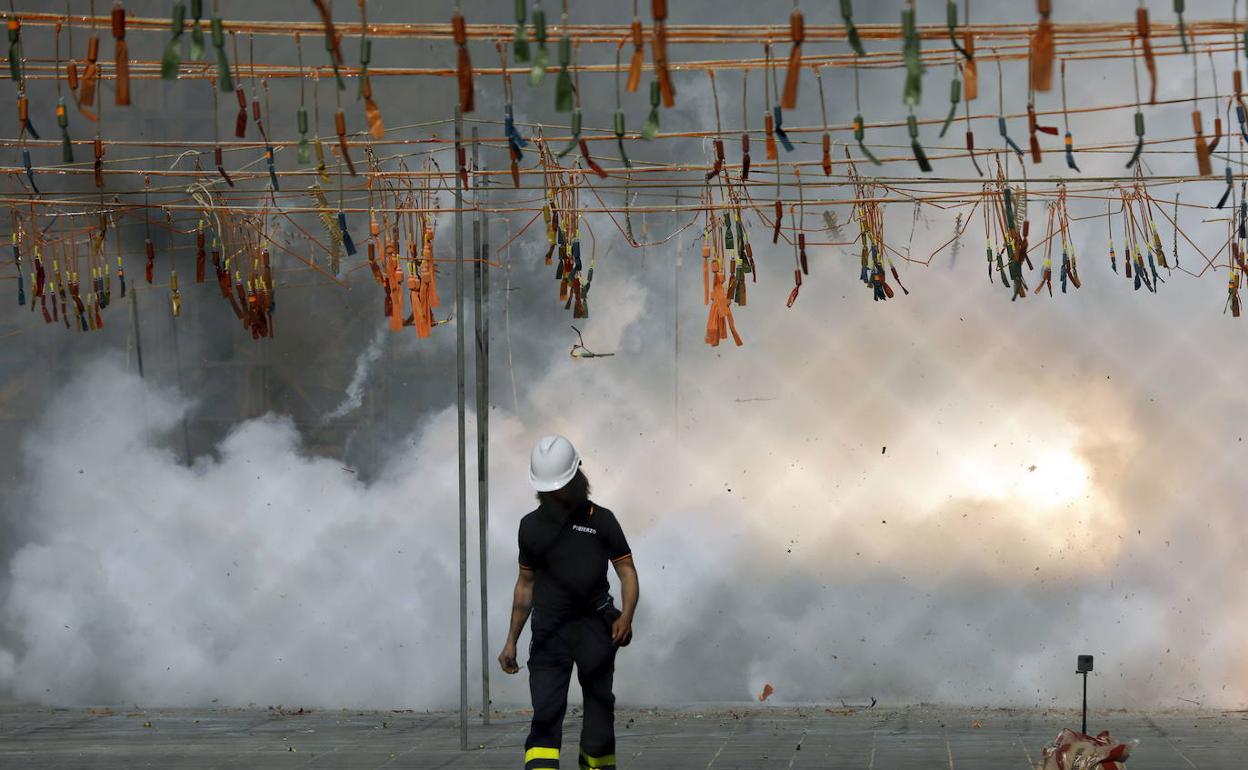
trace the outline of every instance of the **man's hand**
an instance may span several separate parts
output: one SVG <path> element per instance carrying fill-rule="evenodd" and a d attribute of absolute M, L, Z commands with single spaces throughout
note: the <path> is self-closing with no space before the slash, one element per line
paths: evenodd
<path fill-rule="evenodd" d="M 509 675 L 518 673 L 520 668 L 516 660 L 516 641 L 520 636 L 530 614 L 535 580 L 535 572 L 521 565 L 513 593 L 513 598 L 510 627 L 505 646 L 498 658 L 501 669 Z"/>
<path fill-rule="evenodd" d="M 613 622 L 612 627 L 611 639 L 613 644 L 617 646 L 621 646 L 630 642 L 632 637 L 631 618 L 626 615 L 622 615 Z"/>
<path fill-rule="evenodd" d="M 620 580 L 622 601 L 621 616 L 612 624 L 612 642 L 618 646 L 628 645 L 632 638 L 631 622 L 636 608 L 639 596 L 639 587 L 637 573 L 632 557 L 630 555 L 613 562 L 615 569 Z"/>
<path fill-rule="evenodd" d="M 510 675 L 518 673 L 520 669 L 516 659 L 516 648 L 514 643 L 508 642 L 499 656 L 498 659 L 503 672 Z"/>

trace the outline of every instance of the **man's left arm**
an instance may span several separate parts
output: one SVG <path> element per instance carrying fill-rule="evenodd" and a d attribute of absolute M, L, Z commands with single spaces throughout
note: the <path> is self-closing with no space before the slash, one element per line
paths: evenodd
<path fill-rule="evenodd" d="M 613 623 L 612 632 L 612 643 L 619 645 L 627 644 L 631 640 L 632 634 L 631 626 L 639 596 L 639 582 L 634 562 L 630 554 L 613 562 L 621 587 L 622 601 L 621 616 Z"/>
<path fill-rule="evenodd" d="M 607 512 L 601 527 L 602 535 L 605 539 L 606 550 L 620 580 L 622 604 L 620 617 L 614 621 L 612 628 L 612 641 L 617 645 L 625 645 L 631 641 L 632 633 L 631 626 L 639 596 L 639 587 L 638 578 L 630 547 L 618 520 L 613 513 Z"/>

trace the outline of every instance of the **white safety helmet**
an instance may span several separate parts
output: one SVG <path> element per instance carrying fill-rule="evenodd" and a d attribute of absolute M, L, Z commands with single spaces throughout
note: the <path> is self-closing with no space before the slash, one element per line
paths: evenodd
<path fill-rule="evenodd" d="M 540 492 L 556 491 L 566 485 L 576 474 L 580 460 L 578 452 L 567 438 L 559 435 L 546 435 L 537 442 L 532 450 L 529 473 L 529 482 L 534 489 Z"/>

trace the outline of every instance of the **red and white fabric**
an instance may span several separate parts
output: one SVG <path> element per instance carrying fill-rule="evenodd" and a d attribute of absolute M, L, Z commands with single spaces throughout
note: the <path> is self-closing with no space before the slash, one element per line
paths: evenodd
<path fill-rule="evenodd" d="M 1125 764 L 1136 741 L 1125 743 L 1117 743 L 1111 739 L 1108 731 L 1103 731 L 1094 737 L 1068 729 L 1063 729 L 1051 743 L 1043 748 L 1041 770 L 1125 770 Z"/>

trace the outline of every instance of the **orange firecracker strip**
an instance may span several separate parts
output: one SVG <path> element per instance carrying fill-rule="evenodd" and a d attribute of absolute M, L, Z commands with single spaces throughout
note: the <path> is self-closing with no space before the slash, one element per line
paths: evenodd
<path fill-rule="evenodd" d="M 474 92 L 472 76 L 472 66 L 467 46 L 467 38 L 465 22 L 462 13 L 456 12 L 452 17 L 453 38 L 458 50 L 457 57 L 457 77 L 459 93 L 459 104 L 461 112 L 466 113 L 473 112 L 475 107 Z"/>
<path fill-rule="evenodd" d="M 644 59 L 644 38 L 642 24 L 640 18 L 634 17 L 631 27 L 631 35 L 634 48 L 630 62 L 626 90 L 630 92 L 636 92 L 640 84 Z"/>
<path fill-rule="evenodd" d="M 115 40 L 115 104 L 119 106 L 128 106 L 130 102 L 130 86 L 128 49 L 126 39 L 126 11 L 119 0 L 114 5 L 111 16 L 112 26 L 112 33 Z"/>
<path fill-rule="evenodd" d="M 797 96 L 800 77 L 801 61 L 801 48 L 805 37 L 804 20 L 801 10 L 795 9 L 791 12 L 790 21 L 790 31 L 792 44 L 784 88 L 780 102 L 783 109 L 795 109 L 797 105 Z"/>

